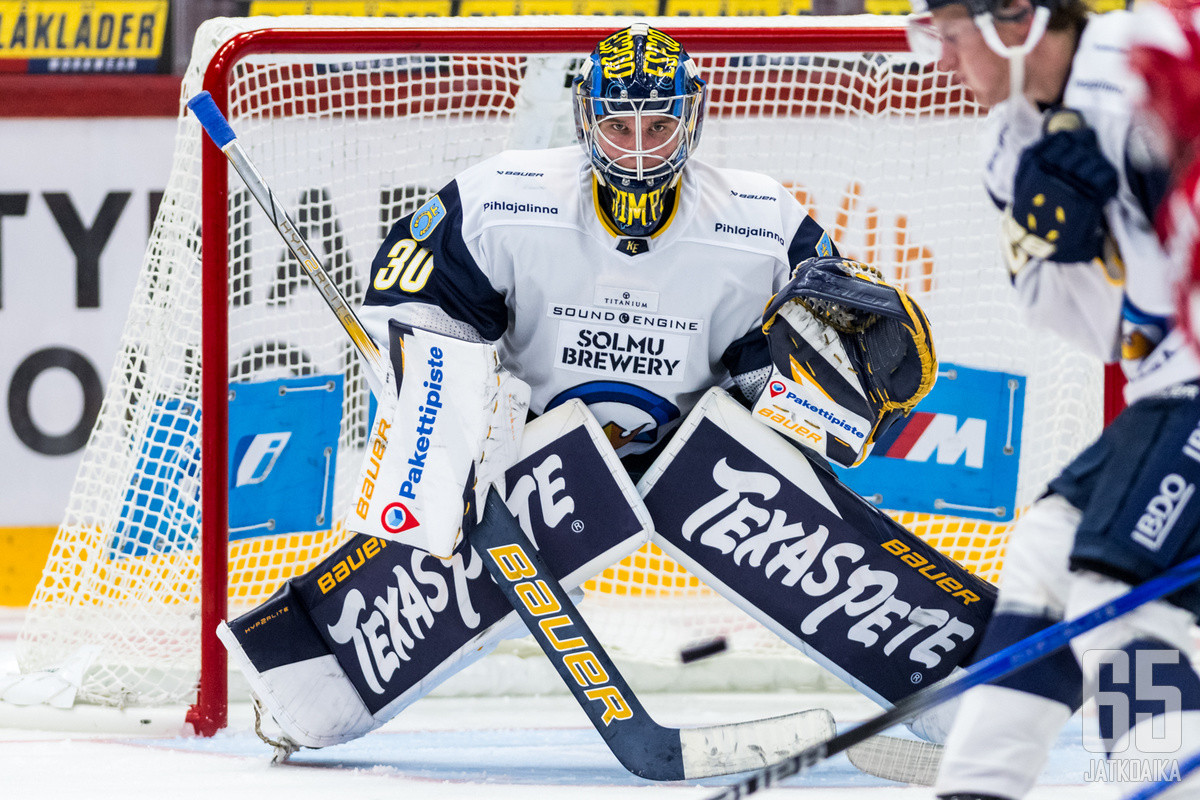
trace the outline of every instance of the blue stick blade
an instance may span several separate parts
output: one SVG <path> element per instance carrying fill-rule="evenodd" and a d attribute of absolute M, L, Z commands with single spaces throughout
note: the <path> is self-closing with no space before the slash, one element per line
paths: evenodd
<path fill-rule="evenodd" d="M 236 137 L 231 127 L 208 91 L 202 91 L 189 100 L 187 104 L 212 140 L 219 148 L 223 148 L 233 141 Z"/>

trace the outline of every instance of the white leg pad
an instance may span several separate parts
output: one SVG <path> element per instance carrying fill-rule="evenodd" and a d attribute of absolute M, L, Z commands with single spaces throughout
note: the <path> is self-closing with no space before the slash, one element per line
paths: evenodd
<path fill-rule="evenodd" d="M 1063 704 L 1016 690 L 993 686 L 979 686 L 965 693 L 945 749 L 935 789 L 935 794 L 980 793 L 1017 800 L 1029 792 L 1046 763 L 1050 746 L 1071 715 L 1071 709 Z"/>

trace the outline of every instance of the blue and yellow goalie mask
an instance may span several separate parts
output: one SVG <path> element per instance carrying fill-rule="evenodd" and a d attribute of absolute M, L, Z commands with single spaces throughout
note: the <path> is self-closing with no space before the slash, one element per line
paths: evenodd
<path fill-rule="evenodd" d="M 706 88 L 694 62 L 675 39 L 642 23 L 614 33 L 599 43 L 572 84 L 577 137 L 590 160 L 598 181 L 614 195 L 612 220 L 625 236 L 646 236 L 660 221 L 663 194 L 675 184 L 700 139 Z"/>

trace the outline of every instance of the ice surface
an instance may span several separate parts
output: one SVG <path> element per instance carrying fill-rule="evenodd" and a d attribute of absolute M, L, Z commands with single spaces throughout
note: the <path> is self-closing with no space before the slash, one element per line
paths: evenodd
<path fill-rule="evenodd" d="M 234 704 L 229 728 L 212 738 L 154 735 L 65 732 L 0 726 L 0 796 L 4 800 L 192 800 L 234 800 L 269 797 L 284 800 L 324 800 L 335 797 L 357 800 L 443 800 L 449 798 L 511 800 L 592 800 L 630 797 L 636 800 L 700 800 L 734 779 L 724 778 L 661 785 L 628 774 L 617 762 L 569 695 L 495 698 L 433 697 L 419 701 L 382 729 L 347 745 L 295 753 L 287 765 L 271 766 L 271 749 L 255 736 L 251 708 Z M 658 722 L 665 725 L 711 724 L 772 716 L 812 707 L 828 707 L 843 728 L 874 713 L 874 704 L 849 692 L 821 694 L 647 694 L 639 698 Z M 931 789 L 903 786 L 862 774 L 840 755 L 782 787 L 760 795 L 764 798 L 818 800 L 933 800 Z M 1111 800 L 1118 795 L 1113 787 L 1083 782 L 1090 756 L 1081 746 L 1078 718 L 1066 726 L 1031 800 Z M 0 608 L 0 675 L 17 670 L 13 647 L 22 611 Z M 12 716 L 0 710 L 0 725 L 12 725 Z"/>

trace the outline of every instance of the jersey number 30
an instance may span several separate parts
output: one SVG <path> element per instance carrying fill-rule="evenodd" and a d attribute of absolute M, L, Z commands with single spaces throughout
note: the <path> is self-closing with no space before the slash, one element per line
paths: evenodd
<path fill-rule="evenodd" d="M 386 266 L 376 274 L 373 285 L 376 290 L 386 291 L 398 282 L 398 288 L 402 291 L 412 293 L 420 291 L 425 285 L 434 266 L 434 261 L 430 252 L 418 246 L 414 239 L 402 239 L 395 244 L 388 253 L 390 259 Z"/>

